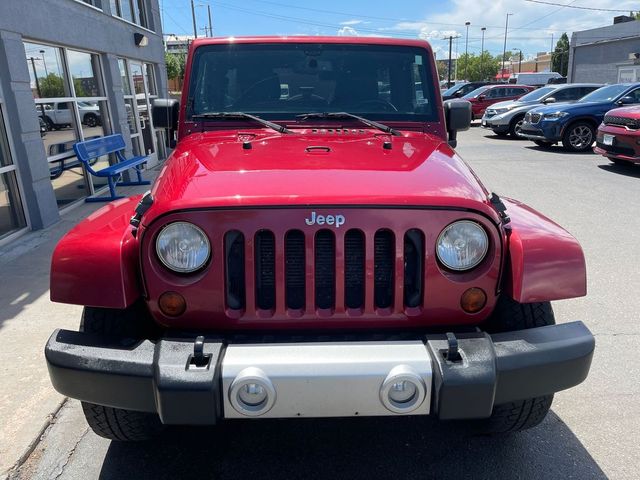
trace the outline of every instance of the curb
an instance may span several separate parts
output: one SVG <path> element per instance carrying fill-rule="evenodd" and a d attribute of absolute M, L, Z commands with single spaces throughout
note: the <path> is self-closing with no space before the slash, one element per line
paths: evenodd
<path fill-rule="evenodd" d="M 41 441 L 47 429 L 54 423 L 57 416 L 60 411 L 65 405 L 69 397 L 64 397 L 60 402 L 52 413 L 47 416 L 47 418 L 35 438 L 30 443 L 19 458 L 7 471 L 0 473 L 0 475 L 5 475 L 0 479 L 7 480 L 14 473 L 25 463 Z"/>

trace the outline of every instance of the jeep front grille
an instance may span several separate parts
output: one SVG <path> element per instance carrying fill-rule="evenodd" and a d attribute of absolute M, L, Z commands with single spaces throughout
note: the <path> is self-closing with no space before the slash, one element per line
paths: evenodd
<path fill-rule="evenodd" d="M 405 232 L 395 232 L 389 229 L 378 229 L 370 239 L 360 229 L 349 229 L 342 235 L 326 228 L 304 234 L 300 229 L 287 231 L 280 248 L 274 234 L 268 230 L 258 230 L 252 238 L 253 248 L 247 248 L 245 235 L 235 230 L 225 233 L 225 299 L 227 308 L 240 313 L 253 305 L 260 316 L 273 315 L 280 297 L 290 315 L 300 315 L 311 310 L 322 316 L 330 315 L 337 309 L 354 313 L 389 313 L 422 306 L 424 295 L 425 253 L 425 236 L 420 230 L 412 229 Z M 403 297 L 396 297 L 397 282 L 402 282 Z M 278 259 L 284 260 L 283 271 L 278 273 Z M 256 281 L 248 283 L 247 271 Z M 368 279 L 367 272 L 373 273 Z"/>
<path fill-rule="evenodd" d="M 610 115 L 605 115 L 603 122 L 605 125 L 614 126 L 619 126 L 628 128 L 634 130 L 640 129 L 640 120 L 632 118 Z"/>

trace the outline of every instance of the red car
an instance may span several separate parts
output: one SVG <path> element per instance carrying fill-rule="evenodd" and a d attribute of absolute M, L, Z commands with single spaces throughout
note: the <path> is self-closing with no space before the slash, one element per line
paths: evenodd
<path fill-rule="evenodd" d="M 598 128 L 596 144 L 593 151 L 606 157 L 614 163 L 626 166 L 640 162 L 640 107 L 634 106 L 610 110 L 605 116 L 603 122 Z"/>
<path fill-rule="evenodd" d="M 158 100 L 153 109 L 154 124 L 179 141 L 149 193 L 113 202 L 72 229 L 54 249 L 51 271 L 51 300 L 85 306 L 80 331 L 56 330 L 44 349 L 52 383 L 61 394 L 81 400 L 88 423 L 97 434 L 116 440 L 147 439 L 169 424 L 210 425 L 227 419 L 425 415 L 473 421 L 481 431 L 498 433 L 534 427 L 547 415 L 555 392 L 580 384 L 588 375 L 595 339 L 581 321 L 556 324 L 550 301 L 586 295 L 585 261 L 580 245 L 566 230 L 524 204 L 489 192 L 454 150 L 457 131 L 469 129 L 471 113 L 467 101 L 442 105 L 433 51 L 426 41 L 356 37 L 258 37 L 196 40 L 190 45 L 182 101 Z"/>
<path fill-rule="evenodd" d="M 487 107 L 499 102 L 511 100 L 516 100 L 535 89 L 535 87 L 523 85 L 503 85 L 487 85 L 479 88 L 460 98 L 471 103 L 472 109 L 473 119 L 477 119 L 482 118 Z"/>

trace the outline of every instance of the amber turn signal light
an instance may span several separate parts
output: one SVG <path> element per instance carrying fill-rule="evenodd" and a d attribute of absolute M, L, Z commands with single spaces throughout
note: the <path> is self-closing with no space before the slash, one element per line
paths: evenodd
<path fill-rule="evenodd" d="M 162 313 L 168 316 L 175 317 L 182 315 L 186 309 L 186 301 L 183 296 L 176 292 L 169 291 L 162 294 L 157 302 Z"/>
<path fill-rule="evenodd" d="M 474 287 L 465 291 L 461 297 L 460 303 L 463 310 L 468 313 L 476 313 L 480 311 L 486 304 L 487 299 L 486 294 L 481 288 Z"/>

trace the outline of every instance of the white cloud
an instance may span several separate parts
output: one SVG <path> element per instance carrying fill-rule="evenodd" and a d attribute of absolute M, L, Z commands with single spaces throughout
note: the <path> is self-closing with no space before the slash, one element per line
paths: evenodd
<path fill-rule="evenodd" d="M 352 25 L 356 25 L 364 23 L 363 20 L 360 20 L 354 19 L 352 20 L 351 20 L 340 22 L 340 25 L 344 25 L 347 26 Z"/>
<path fill-rule="evenodd" d="M 445 12 L 431 15 L 411 21 L 403 21 L 382 29 L 398 35 L 414 34 L 418 37 L 429 40 L 436 52 L 445 51 L 445 59 L 448 55 L 448 41 L 443 39 L 457 32 L 463 36 L 459 40 L 460 53 L 464 53 L 466 30 L 464 22 L 470 21 L 468 49 L 472 53 L 479 53 L 481 42 L 481 27 L 486 27 L 484 48 L 494 54 L 500 53 L 503 47 L 505 18 L 507 13 L 514 13 L 509 18 L 509 28 L 507 49 L 521 48 L 525 55 L 550 50 L 552 44 L 551 35 L 554 35 L 553 45 L 565 31 L 571 38 L 571 32 L 605 26 L 612 24 L 614 16 L 625 14 L 622 12 L 607 12 L 567 8 L 560 5 L 546 5 L 520 0 L 496 0 L 489 2 L 462 0 L 450 0 Z M 637 0 L 599 0 L 597 7 L 606 9 L 631 10 L 638 10 Z M 578 5 L 590 6 L 590 2 L 577 2 Z M 561 3 L 567 4 L 568 0 Z"/>
<path fill-rule="evenodd" d="M 350 26 L 343 26 L 338 30 L 337 35 L 340 36 L 359 36 L 359 34 L 357 30 Z"/>

